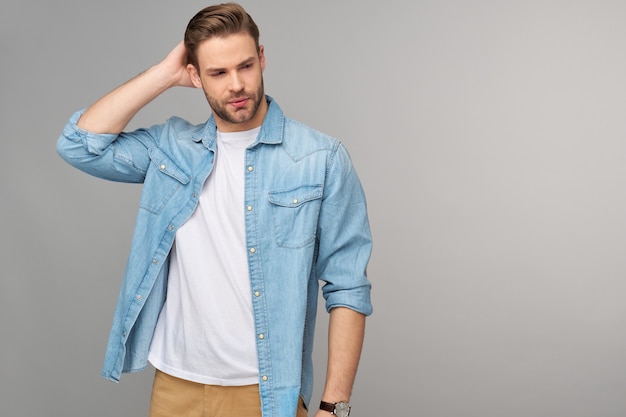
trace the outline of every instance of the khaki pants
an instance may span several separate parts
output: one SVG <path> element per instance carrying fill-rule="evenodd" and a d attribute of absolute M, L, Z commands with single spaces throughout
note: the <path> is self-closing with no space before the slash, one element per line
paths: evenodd
<path fill-rule="evenodd" d="M 150 406 L 150 417 L 261 417 L 261 409 L 258 385 L 236 386 L 225 386 L 205 385 L 177 378 L 157 370 L 155 375 Z M 307 411 L 301 398 L 295 417 L 307 417 Z"/>

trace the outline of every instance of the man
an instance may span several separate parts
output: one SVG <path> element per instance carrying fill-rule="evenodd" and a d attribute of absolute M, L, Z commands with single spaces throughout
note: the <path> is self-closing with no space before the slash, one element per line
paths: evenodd
<path fill-rule="evenodd" d="M 150 412 L 151 417 L 174 416 L 305 416 L 312 392 L 312 352 L 319 281 L 330 313 L 327 374 L 318 416 L 349 414 L 349 401 L 363 342 L 366 315 L 372 312 L 366 268 L 372 247 L 363 192 L 345 148 L 336 140 L 285 117 L 275 101 L 264 93 L 262 73 L 265 67 L 264 47 L 260 45 L 258 27 L 241 6 L 229 2 L 201 10 L 188 24 L 184 40 L 164 60 L 72 116 L 57 144 L 58 153 L 71 165 L 103 179 L 144 184 L 130 255 L 111 331 L 102 376 L 117 382 L 122 372 L 142 371 L 150 360 L 156 369 Z M 134 115 L 157 96 L 175 85 L 202 88 L 213 113 L 206 123 L 196 126 L 174 116 L 163 124 L 130 132 L 123 131 Z"/>

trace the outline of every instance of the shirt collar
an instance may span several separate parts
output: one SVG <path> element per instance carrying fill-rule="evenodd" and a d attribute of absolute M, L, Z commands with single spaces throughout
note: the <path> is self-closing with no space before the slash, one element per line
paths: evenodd
<path fill-rule="evenodd" d="M 270 144 L 278 144 L 282 143 L 284 130 L 284 114 L 278 105 L 271 96 L 265 95 L 268 105 L 268 109 L 263 122 L 257 139 L 252 146 L 259 143 Z M 206 123 L 204 128 L 200 130 L 192 136 L 192 140 L 196 142 L 202 141 L 205 146 L 210 149 L 215 149 L 217 130 L 215 120 L 212 114 Z"/>

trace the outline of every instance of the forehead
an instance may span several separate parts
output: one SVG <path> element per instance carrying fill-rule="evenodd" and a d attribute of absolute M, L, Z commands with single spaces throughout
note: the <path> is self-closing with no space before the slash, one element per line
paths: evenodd
<path fill-rule="evenodd" d="M 259 55 L 254 40 L 249 34 L 243 32 L 217 37 L 213 37 L 203 41 L 199 45 L 196 52 L 199 65 L 201 69 L 208 68 L 226 68 L 237 65 L 250 58 Z"/>

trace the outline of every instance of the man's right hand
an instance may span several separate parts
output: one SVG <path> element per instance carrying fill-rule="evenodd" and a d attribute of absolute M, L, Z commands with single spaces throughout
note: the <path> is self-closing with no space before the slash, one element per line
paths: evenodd
<path fill-rule="evenodd" d="M 172 86 L 194 87 L 187 69 L 186 49 L 182 40 L 165 58 L 159 65 L 163 67 L 165 73 L 170 73 L 172 78 Z"/>
<path fill-rule="evenodd" d="M 177 86 L 194 87 L 187 68 L 185 43 L 180 42 L 162 61 L 120 86 L 97 101 L 86 110 L 78 122 L 79 127 L 94 133 L 105 133 L 118 134 L 123 130 L 138 111 L 169 88 Z"/>

